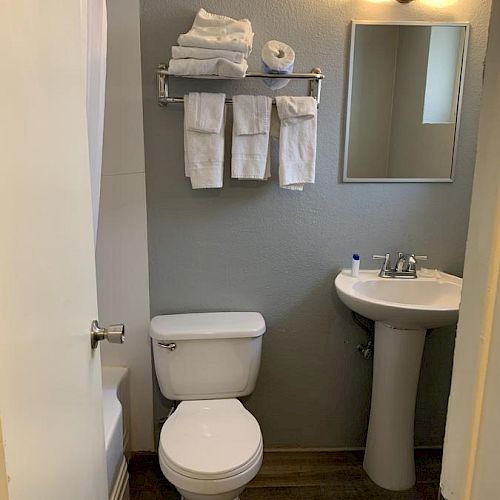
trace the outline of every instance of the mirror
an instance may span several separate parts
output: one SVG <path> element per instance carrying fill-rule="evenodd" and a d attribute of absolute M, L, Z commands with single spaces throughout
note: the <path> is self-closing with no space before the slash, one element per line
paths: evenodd
<path fill-rule="evenodd" d="M 452 182 L 453 168 L 456 150 L 464 70 L 469 27 L 463 23 L 384 23 L 355 21 L 352 27 L 349 84 L 344 157 L 344 182 Z"/>

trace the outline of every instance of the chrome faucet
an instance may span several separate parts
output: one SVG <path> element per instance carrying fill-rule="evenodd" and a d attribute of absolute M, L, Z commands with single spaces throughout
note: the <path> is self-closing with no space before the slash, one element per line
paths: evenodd
<path fill-rule="evenodd" d="M 373 255 L 373 259 L 383 259 L 384 261 L 381 269 L 378 275 L 383 278 L 395 278 L 412 279 L 417 278 L 417 262 L 423 260 L 427 260 L 427 256 L 421 255 L 417 256 L 413 254 L 405 254 L 399 251 L 395 266 L 391 267 L 390 255 L 388 252 L 384 255 Z"/>

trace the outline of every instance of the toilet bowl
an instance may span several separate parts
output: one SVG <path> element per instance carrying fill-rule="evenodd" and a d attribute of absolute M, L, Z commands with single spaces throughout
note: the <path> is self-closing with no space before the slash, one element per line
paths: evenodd
<path fill-rule="evenodd" d="M 186 500 L 235 500 L 261 468 L 263 449 L 262 438 L 259 424 L 237 399 L 216 400 L 186 401 L 181 403 L 165 423 L 161 432 L 159 447 L 159 460 L 162 471 L 166 477 L 178 490 Z"/>
<path fill-rule="evenodd" d="M 162 394 L 168 399 L 180 402 L 175 410 L 168 418 L 162 427 L 159 446 L 159 461 L 163 474 L 177 489 L 185 500 L 236 500 L 247 484 L 255 477 L 261 466 L 263 454 L 263 440 L 258 422 L 237 398 L 251 394 L 255 386 L 260 366 L 262 339 L 265 329 L 264 318 L 257 312 L 226 312 L 222 313 L 200 313 L 157 316 L 151 320 L 150 334 L 152 341 L 156 375 Z"/>

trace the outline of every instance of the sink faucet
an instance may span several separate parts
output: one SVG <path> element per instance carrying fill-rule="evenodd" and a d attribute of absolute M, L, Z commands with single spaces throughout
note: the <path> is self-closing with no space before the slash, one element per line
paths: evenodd
<path fill-rule="evenodd" d="M 395 266 L 391 267 L 390 255 L 388 252 L 384 255 L 373 255 L 373 259 L 381 259 L 384 261 L 380 271 L 379 276 L 383 278 L 401 278 L 412 279 L 417 278 L 416 267 L 417 269 L 417 262 L 421 260 L 427 260 L 427 256 L 421 255 L 417 256 L 414 254 L 406 254 L 398 251 L 398 257 Z"/>

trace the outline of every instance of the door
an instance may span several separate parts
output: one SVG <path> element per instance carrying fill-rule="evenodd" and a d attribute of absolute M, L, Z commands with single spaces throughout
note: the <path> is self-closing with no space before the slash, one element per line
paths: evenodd
<path fill-rule="evenodd" d="M 482 95 L 476 163 L 465 261 L 463 290 L 457 334 L 445 437 L 441 481 L 442 496 L 448 500 L 498 500 L 500 496 L 499 452 L 500 444 L 500 393 L 499 389 L 500 373 L 500 169 L 500 2 L 493 2 L 492 7 Z"/>
<path fill-rule="evenodd" d="M 102 410 L 99 349 L 90 350 L 90 326 L 97 312 L 90 177 L 86 119 L 85 10 L 84 0 L 7 0 L 0 3 L 0 362 L 0 426 L 3 436 L 0 452 L 0 498 L 5 493 L 3 477 L 7 474 L 8 500 L 105 500 L 107 489 Z"/>

